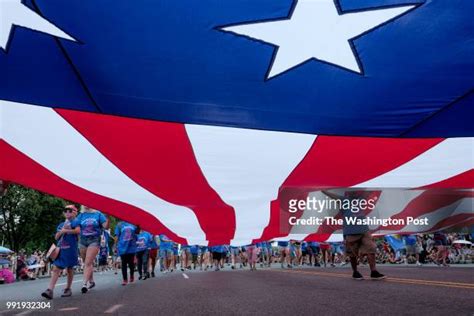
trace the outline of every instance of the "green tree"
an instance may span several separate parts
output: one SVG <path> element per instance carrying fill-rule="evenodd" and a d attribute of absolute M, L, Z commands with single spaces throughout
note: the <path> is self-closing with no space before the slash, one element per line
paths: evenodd
<path fill-rule="evenodd" d="M 37 249 L 46 250 L 53 240 L 53 236 L 57 226 L 63 217 L 62 212 L 63 207 L 69 202 L 40 192 L 17 185 L 10 185 L 4 196 L 0 196 L 0 242 L 17 252 L 21 249 L 32 251 Z"/>

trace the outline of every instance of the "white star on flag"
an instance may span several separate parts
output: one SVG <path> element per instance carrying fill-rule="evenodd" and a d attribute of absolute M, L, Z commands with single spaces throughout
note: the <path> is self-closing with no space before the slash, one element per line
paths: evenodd
<path fill-rule="evenodd" d="M 333 0 L 299 0 L 295 5 L 294 10 L 290 17 L 286 19 L 260 22 L 223 27 L 221 30 L 245 36 L 278 46 L 273 63 L 268 72 L 267 79 L 280 74 L 313 58 L 322 61 L 359 73 L 363 73 L 351 46 L 350 40 L 402 14 L 415 7 L 415 5 L 408 5 L 341 14 L 340 15 Z"/>
<path fill-rule="evenodd" d="M 76 40 L 26 6 L 22 4 L 21 0 L 0 0 L 0 49 L 6 50 L 9 38 L 14 25 L 45 33 L 51 35 L 73 41 L 77 41 Z"/>

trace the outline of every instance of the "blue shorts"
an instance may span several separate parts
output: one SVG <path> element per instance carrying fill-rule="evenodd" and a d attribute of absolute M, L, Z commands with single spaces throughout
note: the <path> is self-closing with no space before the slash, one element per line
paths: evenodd
<path fill-rule="evenodd" d="M 101 246 L 100 245 L 100 236 L 81 236 L 80 239 L 79 244 L 80 248 L 97 247 Z"/>

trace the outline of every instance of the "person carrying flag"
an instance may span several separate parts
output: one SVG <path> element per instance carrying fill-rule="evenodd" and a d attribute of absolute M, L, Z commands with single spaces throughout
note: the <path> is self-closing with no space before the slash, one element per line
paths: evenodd
<path fill-rule="evenodd" d="M 122 285 L 127 285 L 129 281 L 130 283 L 134 282 L 134 272 L 135 268 L 134 259 L 136 251 L 136 242 L 137 238 L 136 234 L 140 232 L 140 228 L 133 225 L 124 221 L 120 221 L 115 228 L 115 241 L 117 246 L 118 254 L 120 255 L 121 263 L 122 274 L 123 280 Z M 128 279 L 127 272 L 127 266 L 130 271 L 130 279 Z"/>
<path fill-rule="evenodd" d="M 137 268 L 139 275 L 139 280 L 145 280 L 149 278 L 148 265 L 148 256 L 149 248 L 151 243 L 152 235 L 145 231 L 141 231 L 137 236 L 136 248 Z"/>
<path fill-rule="evenodd" d="M 78 236 L 80 230 L 77 224 L 74 220 L 77 214 L 77 208 L 73 205 L 67 205 L 64 209 L 64 213 L 65 221 L 59 224 L 55 235 L 55 239 L 58 240 L 58 246 L 60 250 L 58 257 L 53 262 L 53 267 L 51 279 L 48 287 L 41 295 L 48 299 L 52 299 L 55 286 L 60 275 L 65 268 L 67 271 L 67 282 L 62 297 L 70 297 L 72 294 L 71 288 L 73 280 L 74 268 L 78 263 Z"/>

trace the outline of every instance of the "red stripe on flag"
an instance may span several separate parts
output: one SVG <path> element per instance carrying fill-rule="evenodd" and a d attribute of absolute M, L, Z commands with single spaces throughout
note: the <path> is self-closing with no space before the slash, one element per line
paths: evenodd
<path fill-rule="evenodd" d="M 318 136 L 312 147 L 304 159 L 290 175 L 282 186 L 303 186 L 315 188 L 342 187 L 350 187 L 369 180 L 388 172 L 402 165 L 443 141 L 443 139 L 399 139 L 356 137 L 322 136 Z"/>
<path fill-rule="evenodd" d="M 296 199 L 303 200 L 307 198 L 308 194 L 304 189 L 292 188 L 287 188 L 279 192 L 279 199 L 271 202 L 270 207 L 270 218 L 269 223 L 262 233 L 261 237 L 252 241 L 254 243 L 271 240 L 271 239 L 285 236 L 291 233 L 292 226 L 289 223 L 290 215 L 299 218 L 302 216 L 303 212 L 298 212 L 291 214 L 288 209 L 289 207 L 289 199 Z"/>
<path fill-rule="evenodd" d="M 1 159 L 0 178 L 9 181 L 69 200 L 77 202 L 100 210 L 105 213 L 139 225 L 144 229 L 153 234 L 163 233 L 177 242 L 186 243 L 185 239 L 179 237 L 160 222 L 157 218 L 141 209 L 91 192 L 72 184 L 56 175 L 19 151 L 4 141 L 0 139 L 0 151 L 2 154 Z"/>
<path fill-rule="evenodd" d="M 235 214 L 233 208 L 225 203 L 208 183 L 198 164 L 183 124 L 161 122 L 135 119 L 66 110 L 56 111 L 87 139 L 110 161 L 138 184 L 162 199 L 177 205 L 188 207 L 194 211 L 210 245 L 217 244 L 228 244 L 234 235 L 236 227 Z"/>

